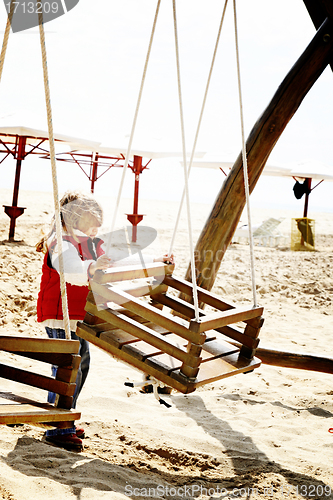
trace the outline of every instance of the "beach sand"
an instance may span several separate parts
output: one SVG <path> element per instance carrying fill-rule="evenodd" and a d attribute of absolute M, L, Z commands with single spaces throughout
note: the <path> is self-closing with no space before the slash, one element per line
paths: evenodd
<path fill-rule="evenodd" d="M 188 396 L 174 392 L 165 398 L 172 408 L 160 406 L 154 396 L 124 386 L 125 381 L 141 381 L 141 374 L 91 345 L 91 370 L 77 405 L 86 434 L 83 452 L 76 453 L 53 447 L 42 441 L 44 429 L 27 425 L 16 427 L 0 426 L 0 498 L 15 500 L 161 498 L 165 499 L 304 498 L 333 498 L 332 462 L 333 458 L 333 435 L 327 431 L 333 426 L 333 387 L 331 374 L 262 365 L 252 373 L 228 378 L 203 387 Z M 254 246 L 258 303 L 264 307 L 265 322 L 260 335 L 260 346 L 332 357 L 333 239 L 333 213 L 309 214 L 315 219 L 316 239 L 315 252 L 292 252 L 289 247 L 291 218 L 301 214 L 286 211 L 253 209 L 253 223 L 259 223 L 267 217 L 285 217 L 278 230 L 287 238 L 276 247 Z M 16 243 L 8 243 L 9 218 L 0 212 L 0 334 L 46 336 L 36 321 L 36 301 L 41 271 L 41 255 L 36 253 L 34 247 L 43 226 L 48 223 L 53 212 L 52 194 L 21 191 L 19 204 L 28 208 L 17 221 Z M 250 304 L 252 300 L 249 248 L 248 244 L 231 244 L 225 254 L 213 291 L 236 303 Z M 156 229 L 158 234 L 153 251 L 168 251 L 177 211 L 177 203 L 140 200 L 140 211 L 146 215 L 143 223 Z M 174 248 L 179 276 L 184 276 L 189 258 L 186 220 L 182 217 Z M 45 401 L 45 392 L 2 379 L 2 390 Z M 211 208 L 206 205 L 193 205 L 192 210 L 195 241 Z M 28 370 L 33 362 L 2 354 L 2 358 Z M 131 203 L 125 200 L 119 211 L 119 225 L 125 222 L 123 214 L 131 211 Z M 0 190 L 1 204 L 11 204 L 11 191 Z"/>

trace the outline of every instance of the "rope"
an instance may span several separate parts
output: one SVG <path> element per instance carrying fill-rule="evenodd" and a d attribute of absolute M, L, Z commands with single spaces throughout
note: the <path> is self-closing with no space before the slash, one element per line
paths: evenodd
<path fill-rule="evenodd" d="M 173 7 L 174 29 L 175 40 L 176 58 L 177 70 L 178 90 L 180 114 L 182 140 L 183 156 L 185 186 L 187 213 L 188 228 L 191 264 L 191 270 L 193 289 L 193 296 L 195 312 L 195 317 L 196 321 L 199 321 L 199 308 L 197 286 L 196 279 L 195 264 L 192 232 L 191 215 L 189 194 L 188 177 L 186 157 L 184 122 L 181 87 L 179 54 L 177 26 L 176 5 L 175 0 L 173 0 Z"/>
<path fill-rule="evenodd" d="M 10 33 L 10 30 L 12 18 L 14 11 L 14 0 L 11 0 L 10 9 L 7 20 L 6 27 L 4 35 L 1 53 L 0 58 L 0 81 L 1 81 L 4 64 L 6 52 L 7 51 L 8 41 Z"/>
<path fill-rule="evenodd" d="M 195 137 L 188 168 L 188 177 L 190 174 L 198 138 L 205 107 L 209 88 L 216 57 L 218 47 L 223 24 L 228 0 L 225 0 L 225 3 L 220 23 L 218 32 L 209 73 L 200 114 L 196 132 Z M 169 251 L 169 255 L 171 256 L 179 224 L 181 214 L 183 206 L 185 195 L 185 189 L 184 187 L 181 200 L 176 221 L 173 233 Z"/>
<path fill-rule="evenodd" d="M 161 0 L 158 0 L 155 15 L 151 34 L 147 53 L 142 77 L 138 98 L 135 112 L 129 141 L 124 163 L 122 175 L 115 208 L 114 212 L 110 231 L 110 235 L 107 242 L 106 247 L 107 256 L 110 248 L 112 233 L 114 229 L 118 211 L 122 192 L 126 174 L 131 151 L 134 134 L 142 96 L 150 55 L 159 11 L 161 2 Z"/>
<path fill-rule="evenodd" d="M 234 12 L 235 41 L 236 49 L 237 71 L 239 96 L 240 116 L 241 123 L 242 145 L 243 170 L 246 201 L 248 221 L 249 237 L 250 255 L 252 286 L 252 290 L 254 307 L 257 307 L 256 285 L 254 257 L 254 248 L 252 228 L 250 205 L 250 195 L 249 188 L 248 171 L 246 149 L 244 129 L 243 107 L 242 100 L 241 82 L 238 37 L 237 20 L 236 7 L 236 0 L 233 0 Z"/>
<path fill-rule="evenodd" d="M 62 303 L 62 307 L 65 330 L 67 340 L 71 340 L 70 324 L 67 299 L 66 283 L 64 273 L 63 249 L 62 244 L 62 232 L 59 201 L 56 163 L 55 156 L 54 137 L 53 132 L 52 115 L 48 74 L 45 39 L 43 23 L 43 17 L 42 13 L 39 13 L 39 22 L 40 40 L 42 56 L 43 69 L 44 85 L 48 127 L 52 176 L 53 191 L 55 215 L 56 233 L 59 257 L 60 277 L 60 284 Z"/>

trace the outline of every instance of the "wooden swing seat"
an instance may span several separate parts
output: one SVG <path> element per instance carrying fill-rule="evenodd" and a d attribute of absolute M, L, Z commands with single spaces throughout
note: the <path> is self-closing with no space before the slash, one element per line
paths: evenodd
<path fill-rule="evenodd" d="M 19 337 L 0 335 L 0 350 L 24 357 L 58 366 L 56 378 L 54 378 L 0 363 L 0 377 L 16 382 L 53 392 L 59 395 L 58 400 L 55 405 L 36 401 L 8 392 L 0 392 L 0 424 L 12 424 L 55 425 L 61 422 L 64 428 L 68 422 L 68 427 L 72 426 L 74 421 L 80 419 L 81 414 L 75 410 L 71 410 L 73 396 L 76 386 L 75 382 L 81 357 L 77 354 L 79 350 L 79 341 L 55 339 Z"/>
<path fill-rule="evenodd" d="M 172 276 L 174 266 L 155 262 L 143 269 L 141 266 L 114 268 L 104 272 L 99 270 L 90 284 L 90 290 L 86 305 L 86 315 L 84 321 L 78 323 L 77 335 L 85 339 L 106 351 L 115 357 L 150 375 L 166 385 L 184 393 L 188 393 L 205 384 L 230 376 L 251 371 L 261 365 L 261 361 L 254 356 L 258 341 L 259 332 L 263 322 L 262 307 L 250 308 L 238 307 L 201 288 L 198 289 L 198 299 L 217 311 L 207 313 L 200 309 L 200 320 L 196 322 L 194 308 L 192 304 L 168 293 L 168 289 L 193 297 L 193 288 L 191 283 Z M 226 340 L 235 341 L 242 346 L 235 346 Z M 243 328 L 233 325 L 240 322 L 244 324 Z M 138 298 L 144 296 L 151 297 L 150 304 L 147 299 Z"/>

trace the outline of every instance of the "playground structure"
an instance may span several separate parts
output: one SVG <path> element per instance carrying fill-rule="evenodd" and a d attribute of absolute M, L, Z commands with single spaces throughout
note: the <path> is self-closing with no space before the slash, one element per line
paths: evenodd
<path fill-rule="evenodd" d="M 315 24 L 321 25 L 314 38 L 283 81 L 269 105 L 253 128 L 246 143 L 224 183 L 201 234 L 184 281 L 174 277 L 169 265 L 164 265 L 102 273 L 91 284 L 91 290 L 86 307 L 87 313 L 86 319 L 79 324 L 78 333 L 114 355 L 136 367 L 167 385 L 183 392 L 191 392 L 201 385 L 228 376 L 254 370 L 260 362 L 296 368 L 311 369 L 333 373 L 333 359 L 298 355 L 257 348 L 258 337 L 262 322 L 262 308 L 255 303 L 253 307 L 242 309 L 210 292 L 215 280 L 222 257 L 232 238 L 245 205 L 248 194 L 253 190 L 262 172 L 268 157 L 281 134 L 309 90 L 332 60 L 333 48 L 333 1 L 323 0 L 318 2 L 308 1 L 304 2 Z M 158 285 L 150 280 L 143 285 L 125 290 L 118 288 L 117 282 L 136 279 L 161 278 Z M 56 204 L 57 238 L 61 241 L 60 213 Z M 124 162 L 125 173 L 131 151 L 132 134 Z M 167 294 L 167 287 L 173 288 L 181 294 L 177 299 Z M 55 154 L 51 147 L 49 152 L 53 169 L 55 164 Z M 140 300 L 141 295 L 150 295 L 152 304 Z M 50 146 L 54 142 L 52 129 L 49 125 Z M 219 333 L 232 340 L 226 345 L 225 340 L 218 337 Z M 212 307 L 216 311 L 204 312 L 205 305 Z M 233 324 L 243 322 L 243 331 Z M 18 341 L 11 352 L 19 352 Z M 169 307 L 173 314 L 164 312 L 164 307 Z M 137 221 L 140 214 L 133 213 Z M 171 359 L 171 363 L 167 364 L 166 358 Z M 254 356 L 260 353 L 260 360 Z M 63 301 L 63 311 L 67 307 Z M 184 163 L 186 171 L 186 154 Z"/>

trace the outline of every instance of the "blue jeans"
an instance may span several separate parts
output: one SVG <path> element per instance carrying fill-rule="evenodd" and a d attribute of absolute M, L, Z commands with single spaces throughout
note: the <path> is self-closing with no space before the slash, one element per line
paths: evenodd
<path fill-rule="evenodd" d="M 71 335 L 72 340 L 79 340 L 80 345 L 78 354 L 81 356 L 81 360 L 78 371 L 76 381 L 76 387 L 73 398 L 72 408 L 76 408 L 77 399 L 82 389 L 88 374 L 90 363 L 90 358 L 89 343 L 85 340 L 77 336 L 72 330 Z M 45 327 L 48 337 L 52 339 L 65 339 L 66 337 L 64 329 L 60 329 Z M 47 430 L 46 434 L 49 436 L 69 434 L 70 433 L 75 433 L 75 425 L 72 428 Z M 47 401 L 52 404 L 55 402 L 56 394 L 52 392 L 49 392 Z M 55 377 L 57 372 L 57 366 L 53 364 L 51 369 L 52 373 L 52 376 Z"/>

